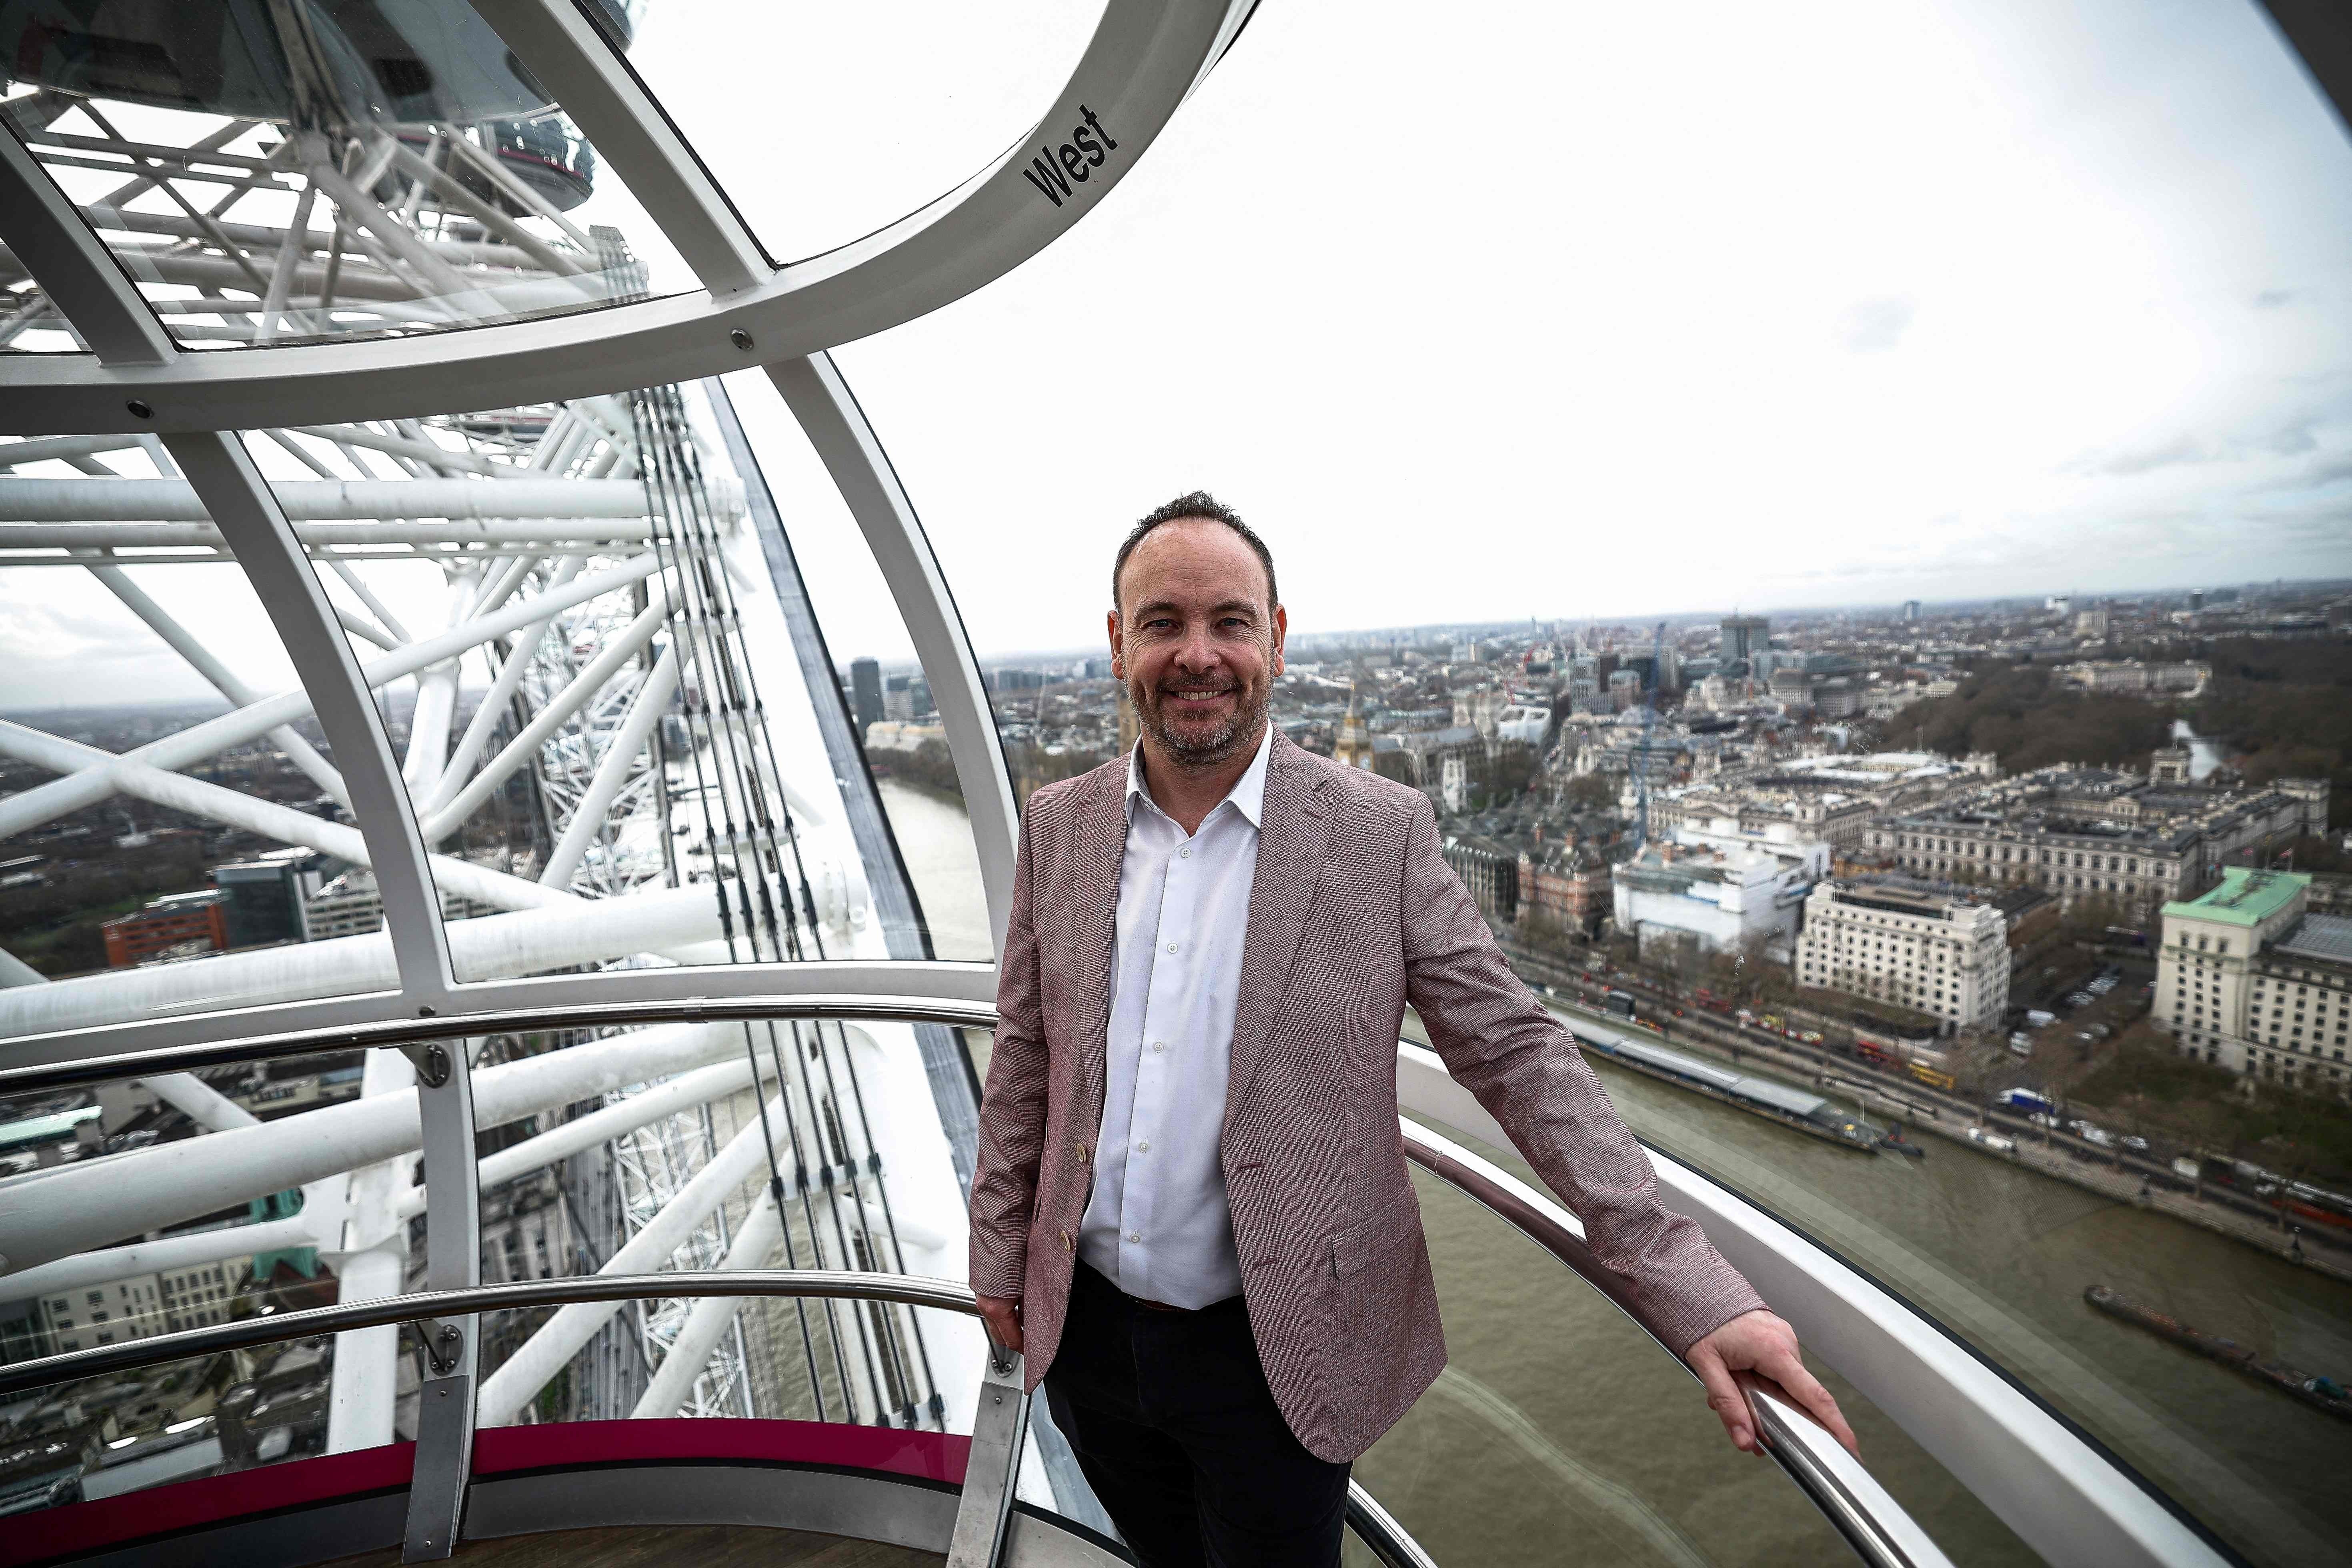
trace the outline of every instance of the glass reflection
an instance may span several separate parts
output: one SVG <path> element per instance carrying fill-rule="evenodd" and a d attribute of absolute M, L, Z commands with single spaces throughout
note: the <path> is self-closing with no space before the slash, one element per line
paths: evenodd
<path fill-rule="evenodd" d="M 322 0 L 282 6 L 254 0 L 213 0 L 200 5 L 18 9 L 0 23 L 6 121 L 97 230 L 183 348 L 204 348 L 412 333 L 574 311 L 690 285 L 620 183 L 492 28 L 463 0 L 394 7 Z M 78 346 L 29 279 L 15 279 L 0 346 L 36 352 Z M 623 228 L 656 247 L 650 258 L 620 243 Z"/>

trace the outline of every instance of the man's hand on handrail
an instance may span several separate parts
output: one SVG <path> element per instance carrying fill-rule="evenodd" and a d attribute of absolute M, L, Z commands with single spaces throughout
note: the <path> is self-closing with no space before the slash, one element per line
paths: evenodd
<path fill-rule="evenodd" d="M 1020 1352 L 1024 1348 L 1021 1317 L 1022 1301 L 1020 1298 L 1002 1298 L 976 1294 L 975 1299 L 979 1310 L 997 1342 L 1007 1351 Z"/>
<path fill-rule="evenodd" d="M 1753 1426 L 1750 1408 L 1733 1374 L 1750 1371 L 1776 1384 L 1790 1401 L 1818 1420 L 1848 1451 L 1859 1457 L 1858 1445 L 1834 1398 L 1803 1365 L 1795 1331 L 1787 1322 L 1769 1311 L 1754 1310 L 1735 1317 L 1691 1345 L 1685 1359 L 1706 1390 L 1707 1400 L 1737 1448 L 1759 1456 L 1764 1452 Z"/>

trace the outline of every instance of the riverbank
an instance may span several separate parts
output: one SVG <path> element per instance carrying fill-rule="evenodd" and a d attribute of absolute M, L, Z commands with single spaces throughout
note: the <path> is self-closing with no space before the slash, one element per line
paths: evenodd
<path fill-rule="evenodd" d="M 1924 1090 L 1895 1090 L 1868 1082 L 1859 1071 L 1836 1072 L 1777 1047 L 1764 1037 L 1741 1040 L 1738 1056 L 1696 1030 L 1676 1028 L 1674 1045 L 1739 1065 L 1759 1064 L 1775 1068 L 1819 1088 L 1851 1095 L 1864 1112 L 1881 1115 L 1913 1132 L 1927 1132 L 1971 1156 L 2015 1165 L 2111 1200 L 2182 1221 L 2340 1281 L 2352 1282 L 2352 1259 L 2324 1241 L 2300 1247 L 2292 1234 L 2191 1193 L 2180 1193 L 2107 1163 L 2108 1155 L 2094 1156 L 2058 1145 L 2049 1132 L 2007 1118 L 1991 1118 L 1957 1100 Z M 1548 1004 L 1566 1019 L 1623 1031 L 1625 1021 L 1555 997 Z M 2000 1153 L 1969 1138 L 1969 1128 L 1997 1132 L 2012 1142 L 2011 1150 Z"/>

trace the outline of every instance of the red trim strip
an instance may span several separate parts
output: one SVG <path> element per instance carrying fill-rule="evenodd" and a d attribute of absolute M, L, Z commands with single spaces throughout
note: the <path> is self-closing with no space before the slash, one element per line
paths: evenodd
<path fill-rule="evenodd" d="M 477 1479 L 533 1470 L 701 1460 L 833 1466 L 961 1485 L 971 1438 L 959 1435 L 799 1421 L 668 1419 L 562 1423 L 494 1428 L 478 1434 L 474 1457 Z M 12 1517 L 0 1532 L 0 1568 L 78 1557 L 132 1542 L 407 1487 L 412 1478 L 415 1444 L 403 1443 L 347 1453 L 290 1461 Z"/>
<path fill-rule="evenodd" d="M 236 1519 L 406 1487 L 411 1480 L 415 1445 L 400 1443 L 168 1484 L 103 1500 L 82 1502 L 12 1517 L 0 1531 L 0 1568 L 85 1554 L 135 1540 L 213 1525 Z"/>
<path fill-rule="evenodd" d="M 477 1479 L 530 1469 L 700 1459 L 823 1465 L 878 1471 L 961 1486 L 971 1440 L 959 1435 L 805 1421 L 681 1418 L 554 1423 L 491 1428 L 477 1435 L 473 1467 Z"/>

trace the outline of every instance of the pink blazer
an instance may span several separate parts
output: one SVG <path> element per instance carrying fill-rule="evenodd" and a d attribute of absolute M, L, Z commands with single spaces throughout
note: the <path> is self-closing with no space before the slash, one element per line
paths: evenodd
<path fill-rule="evenodd" d="M 1260 845 L 1236 1012 L 1222 1143 L 1232 1221 L 1254 1334 L 1274 1396 L 1303 1446 L 1328 1461 L 1352 1460 L 1392 1425 L 1443 1368 L 1446 1357 L 1430 1265 L 1399 1134 L 1394 1063 L 1403 1007 L 1413 1005 L 1448 1069 L 1496 1118 L 1532 1167 L 1586 1226 L 1591 1247 L 1650 1329 L 1678 1352 L 1724 1321 L 1764 1303 L 1688 1219 L 1661 1208 L 1649 1164 L 1565 1031 L 1507 968 L 1467 890 L 1443 858 L 1433 811 L 1419 792 L 1307 752 L 1277 733 L 1269 761 Z M 1022 821 L 1014 899 L 1001 970 L 998 1028 L 982 1109 L 971 1214 L 970 1282 L 982 1294 L 1023 1298 L 1028 1380 L 1033 1390 L 1052 1363 L 1062 1331 L 1103 1105 L 1115 910 L 1123 855 L 1125 757 L 1035 793 Z"/>

